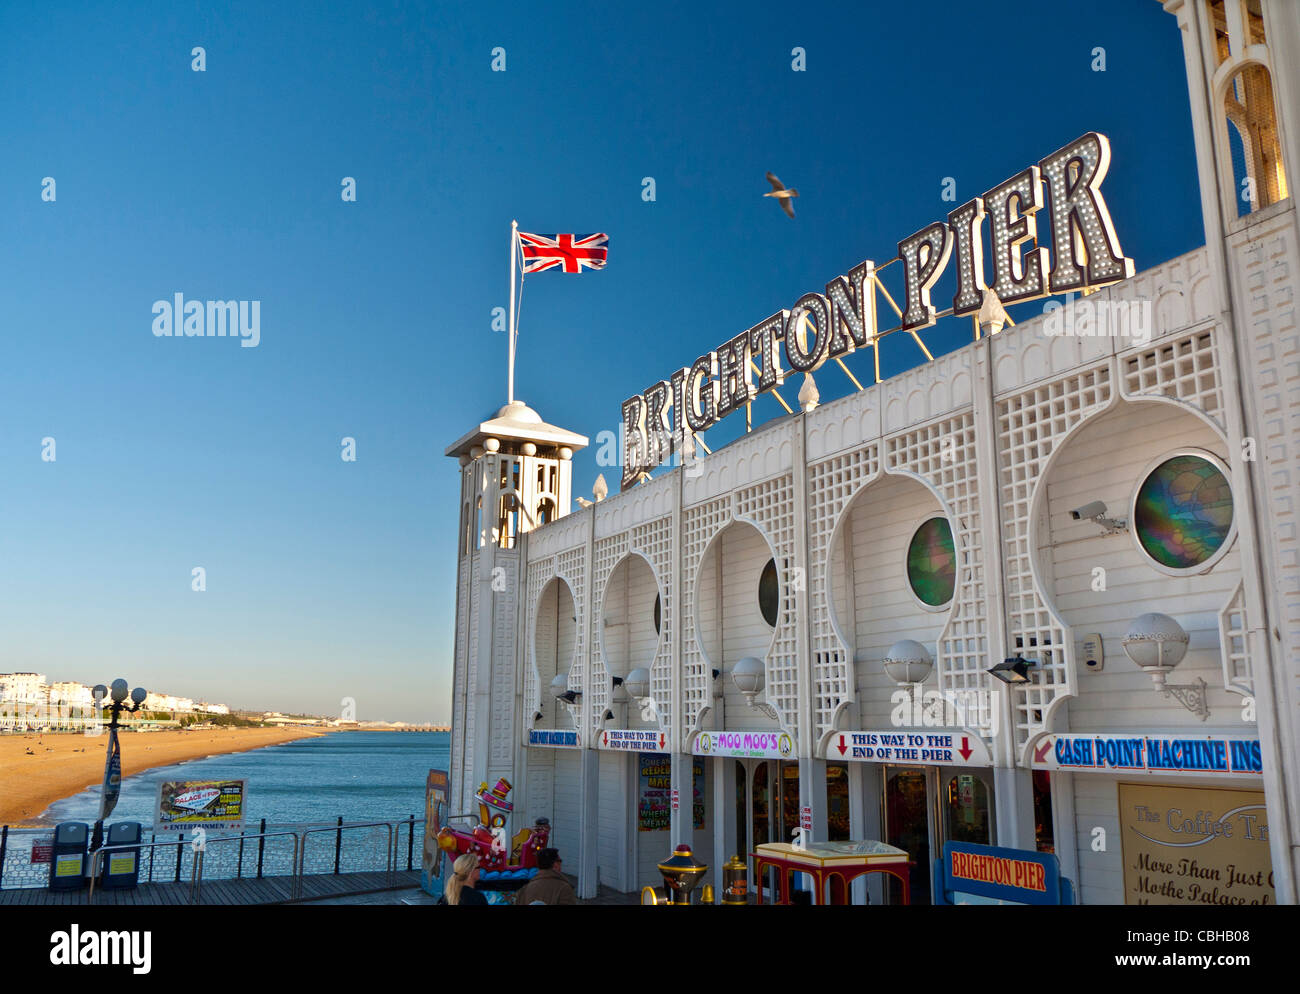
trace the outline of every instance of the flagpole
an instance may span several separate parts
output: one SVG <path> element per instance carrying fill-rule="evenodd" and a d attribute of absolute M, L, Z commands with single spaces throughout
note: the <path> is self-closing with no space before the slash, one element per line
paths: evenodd
<path fill-rule="evenodd" d="M 509 334 L 508 383 L 507 400 L 509 404 L 514 402 L 514 379 L 516 324 L 516 285 L 517 245 L 518 237 L 516 220 L 512 220 L 510 248 L 510 302 L 508 336 Z"/>

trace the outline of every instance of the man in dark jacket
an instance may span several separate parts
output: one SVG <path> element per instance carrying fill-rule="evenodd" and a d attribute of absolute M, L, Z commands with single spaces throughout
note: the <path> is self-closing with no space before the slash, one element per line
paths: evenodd
<path fill-rule="evenodd" d="M 537 858 L 538 874 L 518 892 L 515 899 L 515 905 L 543 904 L 548 905 L 576 905 L 577 901 L 574 889 L 562 872 L 562 861 L 557 849 L 549 848 L 540 851 Z"/>

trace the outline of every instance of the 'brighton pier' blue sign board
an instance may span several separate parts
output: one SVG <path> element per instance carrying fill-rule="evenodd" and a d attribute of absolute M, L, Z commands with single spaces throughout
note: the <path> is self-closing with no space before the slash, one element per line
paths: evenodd
<path fill-rule="evenodd" d="M 936 905 L 975 904 L 1057 905 L 1074 903 L 1073 883 L 1061 875 L 1057 856 L 1047 853 L 948 841 L 944 846 L 942 859 L 935 860 L 934 898 Z"/>

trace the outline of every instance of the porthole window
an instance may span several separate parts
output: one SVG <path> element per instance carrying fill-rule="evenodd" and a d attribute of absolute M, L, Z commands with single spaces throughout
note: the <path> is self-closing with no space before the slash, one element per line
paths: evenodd
<path fill-rule="evenodd" d="M 950 524 L 945 517 L 935 516 L 922 523 L 913 535 L 907 550 L 907 576 L 910 591 L 928 609 L 940 609 L 949 604 L 953 597 L 957 575 L 955 546 Z"/>
<path fill-rule="evenodd" d="M 777 570 L 774 559 L 769 559 L 762 572 L 760 578 L 758 592 L 758 599 L 760 610 L 764 619 L 769 626 L 775 628 L 779 614 L 779 584 Z"/>
<path fill-rule="evenodd" d="M 1134 497 L 1130 520 L 1131 531 L 1142 554 L 1164 572 L 1177 575 L 1207 571 L 1227 552 L 1235 523 L 1234 503 L 1225 465 L 1207 452 L 1181 452 L 1160 459 L 1145 472 Z"/>

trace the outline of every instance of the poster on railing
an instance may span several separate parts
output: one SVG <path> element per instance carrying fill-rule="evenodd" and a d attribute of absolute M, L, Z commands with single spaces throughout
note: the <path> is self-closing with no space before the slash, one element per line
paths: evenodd
<path fill-rule="evenodd" d="M 426 782 L 426 808 L 421 880 L 423 890 L 432 895 L 441 895 L 443 891 L 443 870 L 445 861 L 443 850 L 438 846 L 437 836 L 445 820 L 446 808 L 450 795 L 448 771 L 430 769 Z"/>
<path fill-rule="evenodd" d="M 167 782 L 160 783 L 155 819 L 155 832 L 175 831 L 179 832 L 199 829 L 234 830 L 243 829 L 246 792 L 246 780 L 215 780 Z"/>

